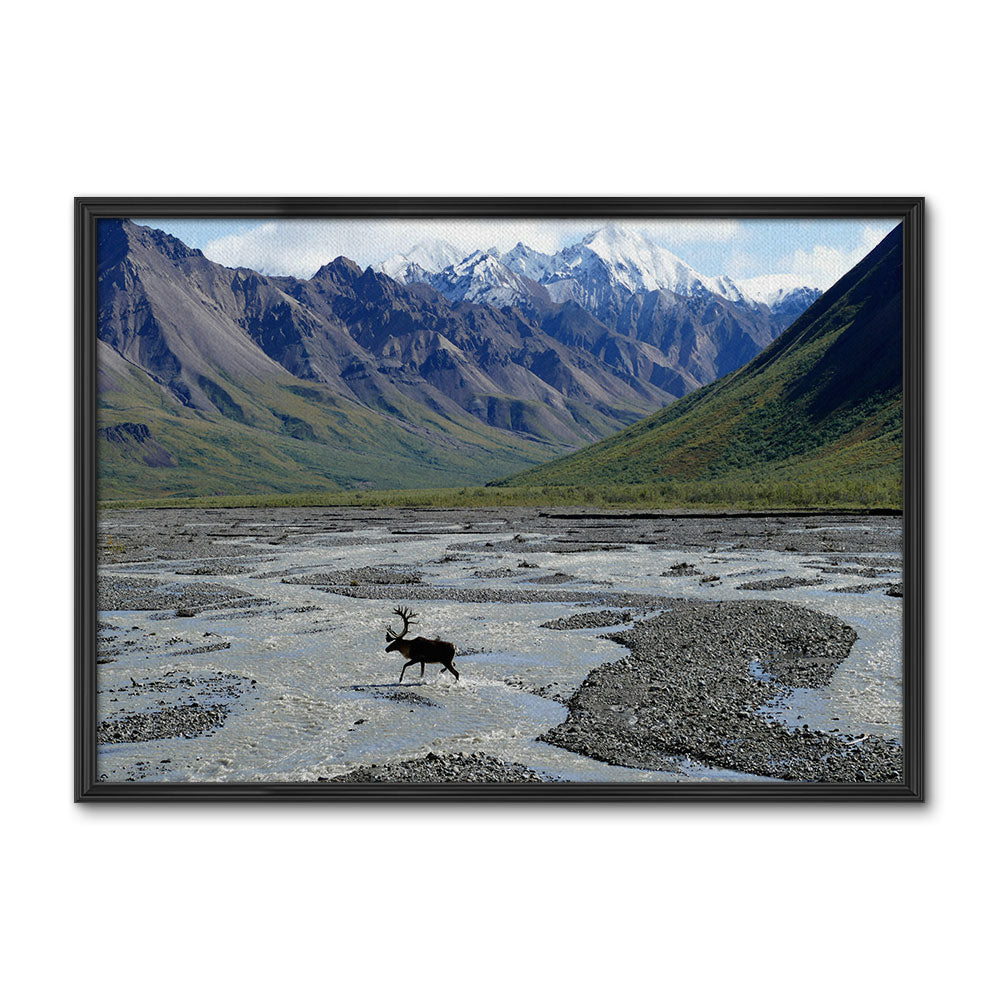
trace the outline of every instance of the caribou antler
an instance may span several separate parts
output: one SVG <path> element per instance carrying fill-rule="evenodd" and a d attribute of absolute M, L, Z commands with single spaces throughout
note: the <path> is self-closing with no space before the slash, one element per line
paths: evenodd
<path fill-rule="evenodd" d="M 404 607 L 396 607 L 393 612 L 396 615 L 400 616 L 403 622 L 403 630 L 398 633 L 387 627 L 387 636 L 391 636 L 392 639 L 400 639 L 408 633 L 410 624 L 414 623 L 415 613 Z"/>

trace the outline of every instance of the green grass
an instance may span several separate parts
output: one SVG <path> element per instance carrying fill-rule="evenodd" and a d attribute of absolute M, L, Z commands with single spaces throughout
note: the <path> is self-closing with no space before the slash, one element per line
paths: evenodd
<path fill-rule="evenodd" d="M 98 451 L 99 497 L 103 500 L 131 500 L 218 495 L 273 494 L 372 488 L 399 489 L 418 483 L 437 488 L 480 483 L 550 459 L 566 449 L 556 442 L 529 442 L 501 429 L 494 430 L 472 419 L 445 418 L 403 397 L 383 400 L 384 412 L 367 408 L 307 384 L 251 382 L 238 386 L 221 374 L 202 383 L 224 414 L 205 413 L 181 405 L 140 371 L 119 361 L 113 375 L 116 384 L 100 394 L 99 426 L 130 422 L 148 425 L 155 440 L 176 459 L 173 467 L 151 468 L 104 442 Z"/>
<path fill-rule="evenodd" d="M 361 507 L 477 508 L 511 506 L 538 507 L 589 507 L 601 509 L 698 510 L 787 510 L 902 509 L 892 476 L 883 481 L 838 479 L 827 482 L 747 482 L 725 481 L 577 487 L 544 486 L 536 487 L 462 487 L 450 489 L 361 490 L 215 496 L 199 496 L 136 500 L 102 501 L 101 509 L 314 507 L 319 506 Z"/>

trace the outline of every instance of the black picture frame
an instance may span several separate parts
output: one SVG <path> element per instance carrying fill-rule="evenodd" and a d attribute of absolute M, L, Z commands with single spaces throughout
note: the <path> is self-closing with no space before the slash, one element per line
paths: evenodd
<path fill-rule="evenodd" d="M 612 801 L 925 801 L 924 512 L 924 198 L 915 197 L 455 198 L 80 197 L 75 200 L 75 743 L 74 792 L 76 801 L 377 800 Z M 725 783 L 613 784 L 464 784 L 348 785 L 285 783 L 111 783 L 97 781 L 97 576 L 96 353 L 97 335 L 96 234 L 98 221 L 107 217 L 173 218 L 473 217 L 629 217 L 829 218 L 900 217 L 903 221 L 904 297 L 904 340 L 903 687 L 903 781 L 898 784 Z"/>

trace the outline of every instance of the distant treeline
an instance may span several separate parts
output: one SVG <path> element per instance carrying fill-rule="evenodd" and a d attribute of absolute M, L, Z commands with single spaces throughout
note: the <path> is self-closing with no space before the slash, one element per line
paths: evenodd
<path fill-rule="evenodd" d="M 103 509 L 181 507 L 282 507 L 315 506 L 476 508 L 499 506 L 581 506 L 603 508 L 674 509 L 706 508 L 713 509 L 818 509 L 861 508 L 902 509 L 902 487 L 899 475 L 890 475 L 878 480 L 839 478 L 810 482 L 781 481 L 761 482 L 726 480 L 679 483 L 600 485 L 581 487 L 550 486 L 528 487 L 464 487 L 452 489 L 366 490 L 280 494 L 194 497 L 174 497 L 137 501 L 110 501 L 100 504 Z"/>

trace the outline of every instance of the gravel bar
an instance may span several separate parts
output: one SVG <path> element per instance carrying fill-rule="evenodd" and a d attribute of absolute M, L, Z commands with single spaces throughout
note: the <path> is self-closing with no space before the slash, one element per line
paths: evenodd
<path fill-rule="evenodd" d="M 154 578 L 133 576 L 99 575 L 97 591 L 97 607 L 99 611 L 193 609 L 209 604 L 226 606 L 240 599 L 251 599 L 252 595 L 245 591 L 228 585 L 201 583 L 162 582 Z"/>
<path fill-rule="evenodd" d="M 361 584 L 372 585 L 419 585 L 423 582 L 421 576 L 411 571 L 401 571 L 387 568 L 363 567 L 362 568 L 332 571 L 294 577 L 282 577 L 282 583 L 303 585 L 352 586 Z"/>
<path fill-rule="evenodd" d="M 503 761 L 482 753 L 455 753 L 439 755 L 432 752 L 420 758 L 364 767 L 340 776 L 331 778 L 318 778 L 320 782 L 365 784 L 372 783 L 506 783 L 515 784 L 548 782 L 553 780 L 521 765 Z"/>
<path fill-rule="evenodd" d="M 154 711 L 121 715 L 101 722 L 97 730 L 97 744 L 144 742 L 178 737 L 189 738 L 203 735 L 222 727 L 231 707 L 224 705 L 201 706 L 197 705 L 172 706 Z"/>
<path fill-rule="evenodd" d="M 811 586 L 809 587 L 821 586 L 824 582 L 822 578 L 813 578 L 785 576 L 778 578 L 774 578 L 756 581 L 750 581 L 740 585 L 735 589 L 754 591 L 769 591 Z"/>
<path fill-rule="evenodd" d="M 632 614 L 624 611 L 601 610 L 603 611 L 583 613 L 541 623 L 541 627 L 556 630 L 568 630 L 607 627 L 629 623 L 633 620 Z"/>
<path fill-rule="evenodd" d="M 363 600 L 444 601 L 459 603 L 483 603 L 516 604 L 547 603 L 624 606 L 648 609 L 675 607 L 679 600 L 655 595 L 614 591 L 588 591 L 582 590 L 510 588 L 481 588 L 386 586 L 377 587 L 361 585 L 357 587 L 316 587 L 320 591 Z"/>
<path fill-rule="evenodd" d="M 767 717 L 762 708 L 790 687 L 814 687 L 828 683 L 837 664 L 847 656 L 857 637 L 853 630 L 837 618 L 777 601 L 749 601 L 687 606 L 636 624 L 634 629 L 608 636 L 631 651 L 624 659 L 595 668 L 569 701 L 570 717 L 541 738 L 546 742 L 611 764 L 667 770 L 672 759 L 687 758 L 715 767 L 784 780 L 820 782 L 900 782 L 902 777 L 902 752 L 897 744 L 874 735 L 827 733 L 803 726 L 791 729 Z M 761 670 L 751 673 L 750 661 L 759 661 Z"/>

